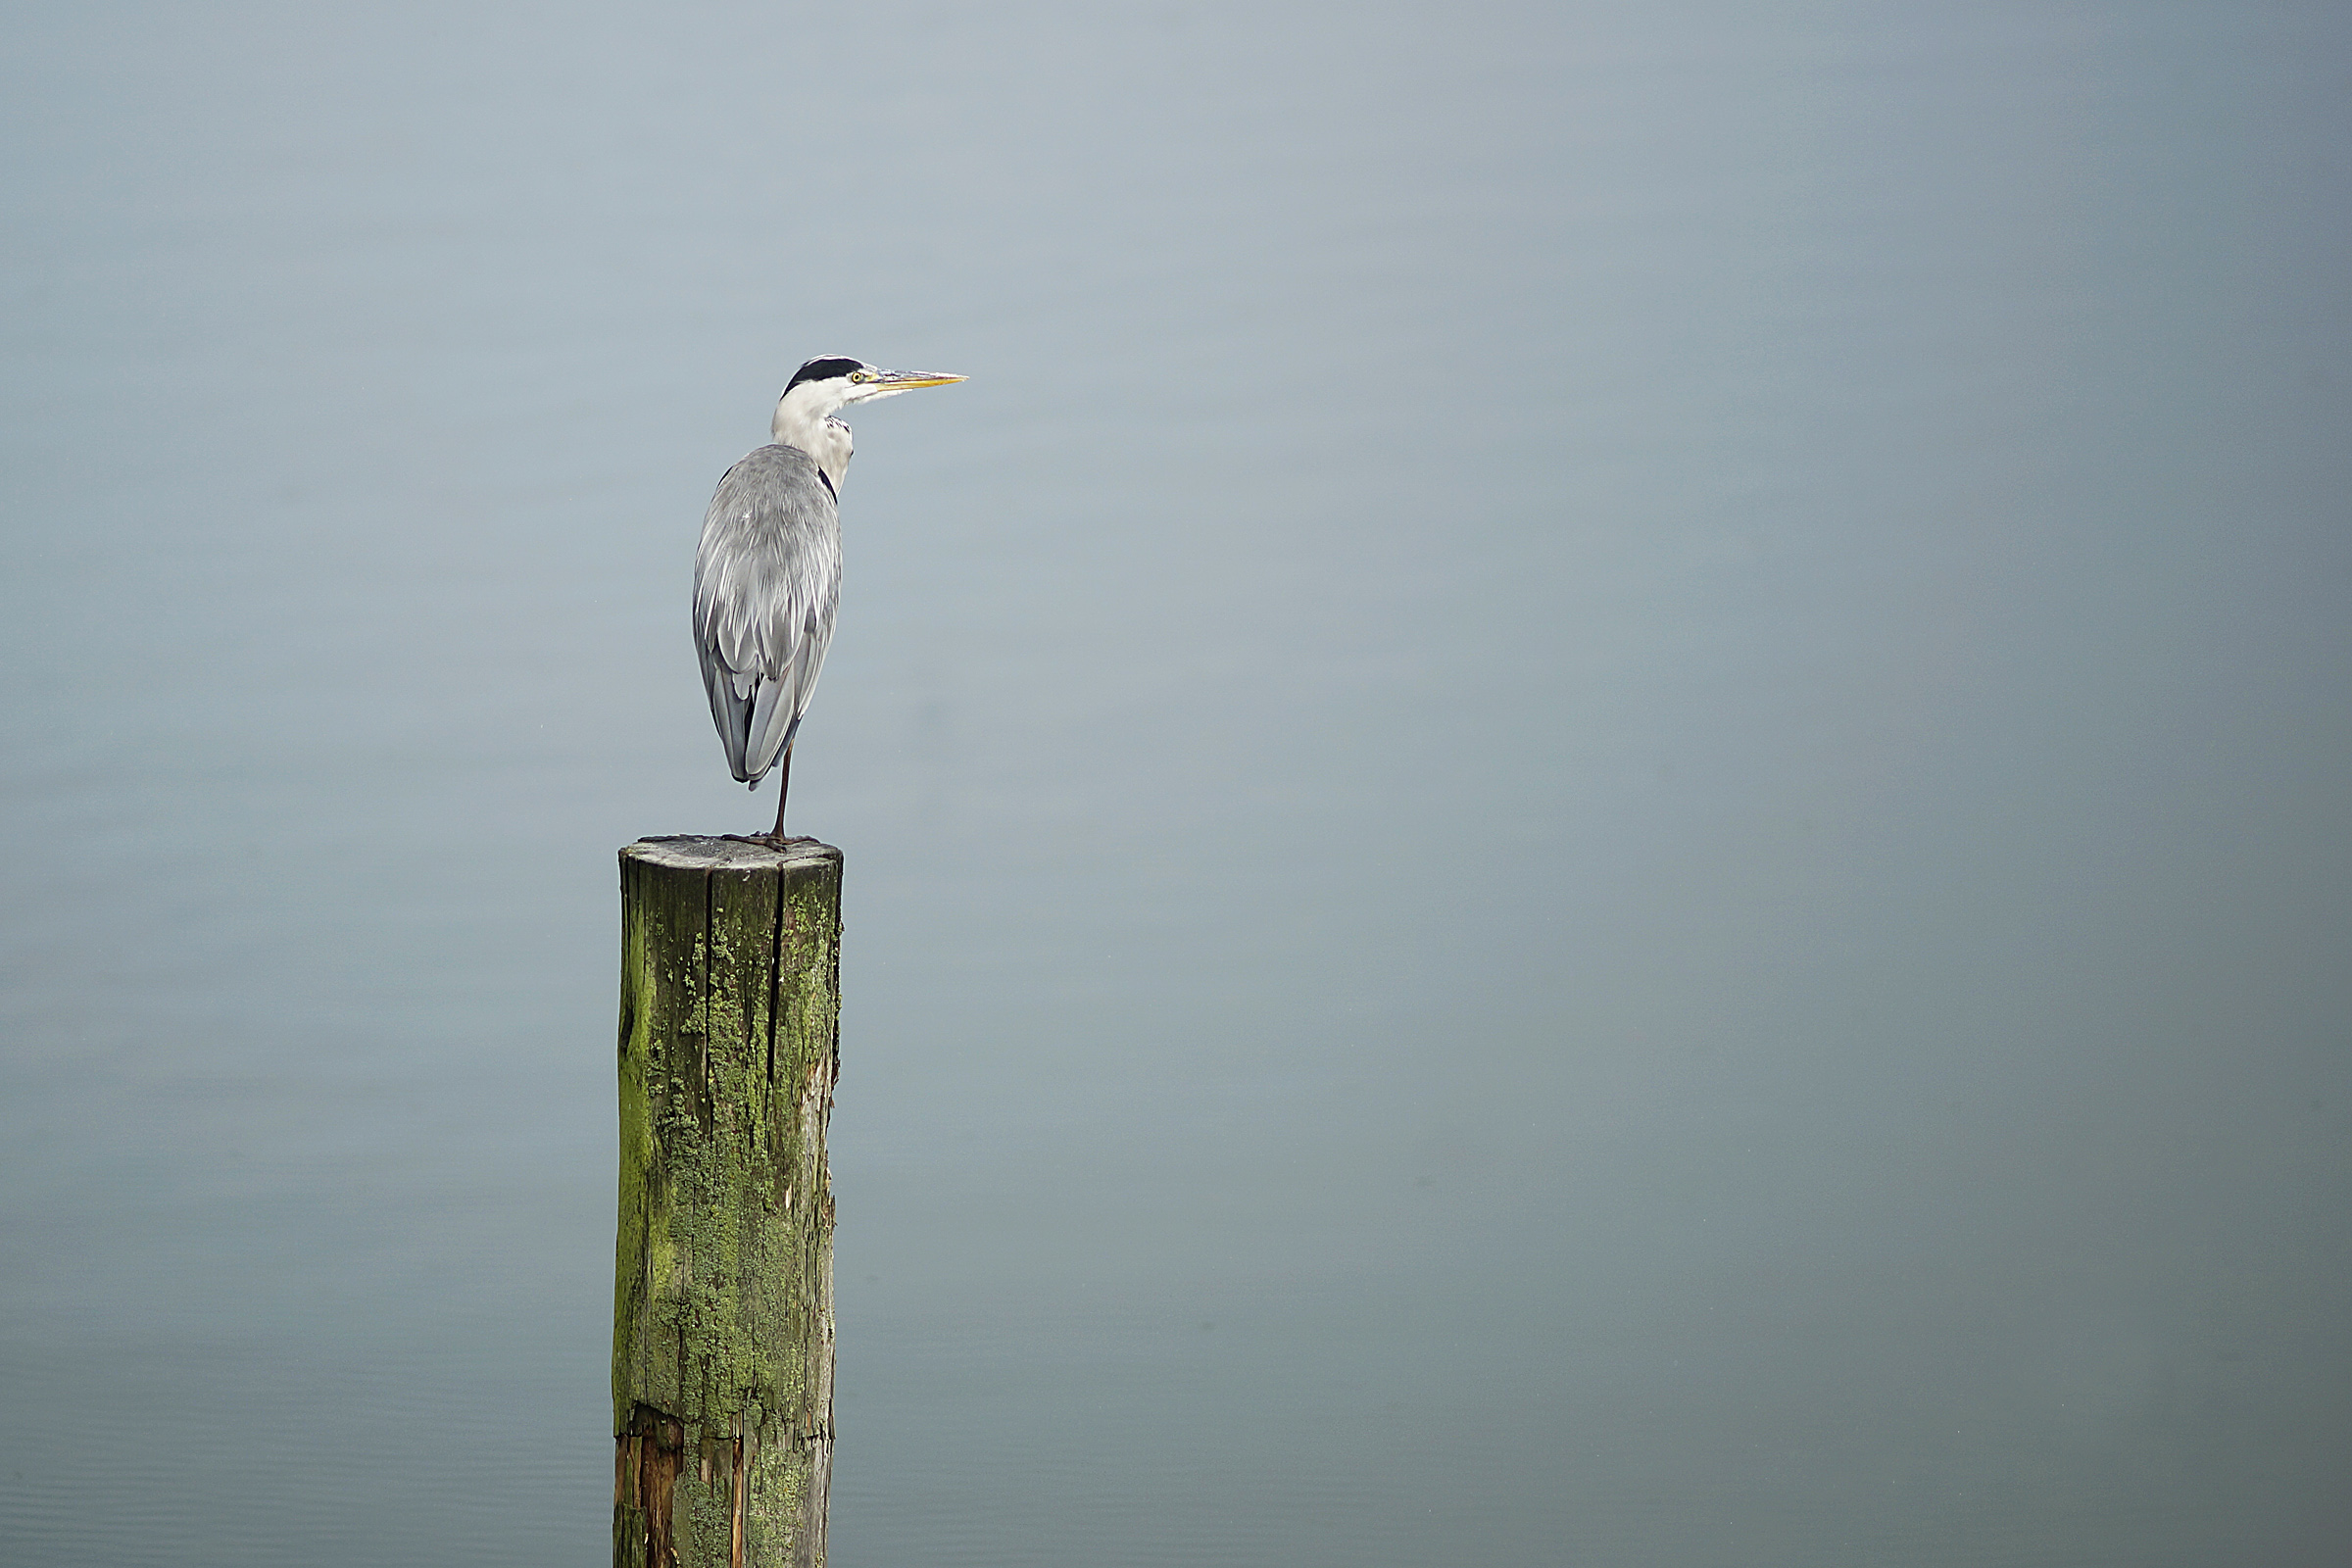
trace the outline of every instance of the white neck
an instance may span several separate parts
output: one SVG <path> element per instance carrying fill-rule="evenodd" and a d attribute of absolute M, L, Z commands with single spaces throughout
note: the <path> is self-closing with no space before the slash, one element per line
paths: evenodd
<path fill-rule="evenodd" d="M 805 382 L 787 392 L 778 402 L 771 423 L 771 438 L 777 443 L 797 448 L 815 460 L 838 498 L 853 452 L 851 427 L 831 415 L 844 403 L 837 390 L 824 390 L 817 382 Z"/>

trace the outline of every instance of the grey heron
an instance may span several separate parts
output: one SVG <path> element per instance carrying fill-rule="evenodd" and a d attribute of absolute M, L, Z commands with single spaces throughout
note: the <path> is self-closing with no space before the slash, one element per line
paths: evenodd
<path fill-rule="evenodd" d="M 779 396 L 771 423 L 771 443 L 748 454 L 722 476 L 708 510 L 696 560 L 694 633 L 709 703 L 734 777 L 755 789 L 772 766 L 780 778 L 774 839 L 782 840 L 791 750 L 833 634 L 842 565 L 838 499 L 853 450 L 851 428 L 835 415 L 846 406 L 966 379 L 956 374 L 889 371 L 845 356 L 821 356 L 804 363 Z"/>

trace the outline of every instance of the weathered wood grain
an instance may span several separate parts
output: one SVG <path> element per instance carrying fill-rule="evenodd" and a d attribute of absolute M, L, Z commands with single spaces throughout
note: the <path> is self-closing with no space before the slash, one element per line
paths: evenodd
<path fill-rule="evenodd" d="M 615 1435 L 614 1557 L 616 1568 L 821 1566 L 832 1438 L 832 1210 L 824 1142 L 837 1071 L 841 852 L 809 841 L 774 846 L 728 838 L 646 839 L 621 851 L 622 966 L 618 1063 L 620 1160 L 612 1379 Z"/>

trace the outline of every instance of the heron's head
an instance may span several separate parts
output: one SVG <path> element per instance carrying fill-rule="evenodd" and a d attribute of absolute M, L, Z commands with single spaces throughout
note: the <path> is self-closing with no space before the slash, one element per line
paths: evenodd
<path fill-rule="evenodd" d="M 822 419 L 843 407 L 878 399 L 920 388 L 947 385 L 965 379 L 962 375 L 887 370 L 858 360 L 837 356 L 822 356 L 807 361 L 794 375 L 779 399 L 779 419 L 788 406 L 800 419 Z"/>
<path fill-rule="evenodd" d="M 815 459 L 837 490 L 851 454 L 851 431 L 846 423 L 833 416 L 841 408 L 919 388 L 951 384 L 965 379 L 960 375 L 886 370 L 860 361 L 837 356 L 823 356 L 805 362 L 781 394 L 770 426 L 774 441 L 796 447 Z"/>

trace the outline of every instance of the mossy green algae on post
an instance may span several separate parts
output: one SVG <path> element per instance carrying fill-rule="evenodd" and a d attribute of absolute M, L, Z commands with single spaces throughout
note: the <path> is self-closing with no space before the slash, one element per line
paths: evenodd
<path fill-rule="evenodd" d="M 828 846 L 682 837 L 642 841 L 621 851 L 622 966 L 618 1070 L 620 1153 L 613 1348 L 615 1457 L 614 1562 L 623 1568 L 753 1564 L 821 1565 L 831 1447 L 832 1311 L 831 1204 L 823 1141 L 837 1069 L 841 854 Z"/>

